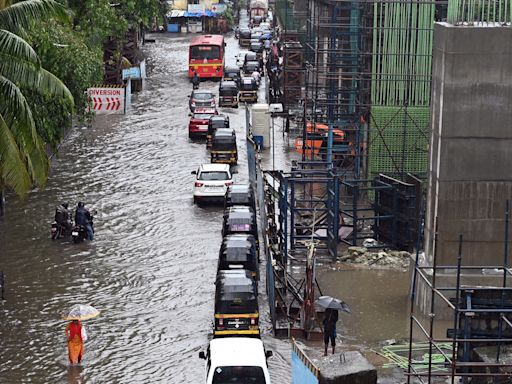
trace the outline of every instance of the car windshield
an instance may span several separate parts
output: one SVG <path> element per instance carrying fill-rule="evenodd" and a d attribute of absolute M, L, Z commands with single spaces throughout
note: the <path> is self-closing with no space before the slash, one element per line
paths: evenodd
<path fill-rule="evenodd" d="M 209 100 L 213 99 L 213 95 L 210 93 L 200 93 L 196 92 L 195 94 L 194 92 L 193 98 L 196 100 Z"/>
<path fill-rule="evenodd" d="M 220 47 L 211 45 L 200 45 L 198 46 L 192 46 L 190 49 L 190 59 L 195 60 L 216 60 L 220 59 Z"/>
<path fill-rule="evenodd" d="M 212 171 L 206 172 L 204 171 L 199 174 L 198 180 L 212 181 L 223 180 L 229 180 L 229 176 L 227 172 L 216 171 Z"/>
<path fill-rule="evenodd" d="M 194 119 L 198 119 L 207 120 L 213 115 L 209 114 L 197 113 L 199 114 L 194 114 L 193 117 Z"/>
<path fill-rule="evenodd" d="M 214 372 L 212 384 L 266 384 L 264 373 L 261 367 L 253 366 L 225 366 L 221 367 L 217 367 Z"/>

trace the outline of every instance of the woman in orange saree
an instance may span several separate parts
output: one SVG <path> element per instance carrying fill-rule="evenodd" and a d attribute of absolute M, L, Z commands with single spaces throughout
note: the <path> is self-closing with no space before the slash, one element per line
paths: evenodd
<path fill-rule="evenodd" d="M 79 320 L 74 320 L 67 324 L 65 331 L 67 337 L 68 347 L 68 354 L 69 360 L 71 364 L 76 364 L 80 363 L 82 358 L 83 352 L 82 326 Z"/>

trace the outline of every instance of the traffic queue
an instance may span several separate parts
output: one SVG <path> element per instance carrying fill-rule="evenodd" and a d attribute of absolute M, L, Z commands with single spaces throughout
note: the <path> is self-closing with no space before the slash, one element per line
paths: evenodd
<path fill-rule="evenodd" d="M 215 282 L 213 325 L 213 337 L 206 351 L 201 351 L 198 356 L 205 360 L 206 383 L 249 382 L 269 384 L 270 380 L 266 359 L 272 355 L 272 351 L 266 351 L 260 338 L 258 288 L 260 261 L 255 196 L 252 186 L 247 184 L 234 183 L 233 177 L 236 172 L 232 167 L 238 164 L 237 138 L 228 115 L 219 112 L 217 107 L 238 108 L 239 103 L 257 103 L 258 91 L 263 70 L 263 57 L 256 52 L 243 52 L 243 60 L 237 59 L 237 67 L 224 66 L 225 44 L 222 37 L 209 35 L 194 38 L 190 46 L 189 75 L 194 86 L 189 100 L 190 118 L 188 133 L 190 140 L 205 139 L 207 148 L 210 152 L 210 164 L 202 164 L 193 172 L 195 179 L 193 190 L 194 204 L 203 205 L 213 202 L 222 203 L 224 210 L 221 229 L 222 241 L 219 249 Z M 214 92 L 201 89 L 199 79 L 219 79 L 218 105 Z"/>

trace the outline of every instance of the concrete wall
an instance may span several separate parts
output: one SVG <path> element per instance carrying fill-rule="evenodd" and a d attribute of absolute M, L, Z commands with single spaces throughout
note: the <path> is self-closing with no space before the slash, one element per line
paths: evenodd
<path fill-rule="evenodd" d="M 432 264 L 434 252 L 437 252 L 437 265 L 455 265 L 458 251 L 458 236 L 462 233 L 464 241 L 462 252 L 464 265 L 503 265 L 504 243 L 504 215 L 506 199 L 512 199 L 512 28 L 502 27 L 470 27 L 452 26 L 446 23 L 436 23 L 434 30 L 431 139 L 425 245 L 428 264 Z M 438 234 L 437 250 L 434 249 L 434 225 L 437 216 Z"/>

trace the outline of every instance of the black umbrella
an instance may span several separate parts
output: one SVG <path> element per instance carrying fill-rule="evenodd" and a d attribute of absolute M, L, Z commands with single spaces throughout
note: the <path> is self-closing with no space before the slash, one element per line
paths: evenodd
<path fill-rule="evenodd" d="M 349 307 L 346 303 L 341 300 L 334 298 L 330 296 L 321 296 L 314 302 L 318 305 L 322 307 L 327 309 L 331 309 L 343 311 L 348 313 L 352 313 Z"/>

